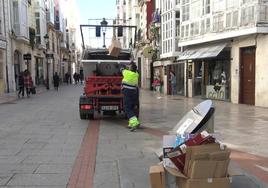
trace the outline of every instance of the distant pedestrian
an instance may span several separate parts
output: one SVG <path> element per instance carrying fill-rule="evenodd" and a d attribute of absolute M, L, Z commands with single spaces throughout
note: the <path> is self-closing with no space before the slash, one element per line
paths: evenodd
<path fill-rule="evenodd" d="M 56 71 L 53 77 L 54 88 L 58 91 L 59 83 L 60 79 L 57 73 Z"/>
<path fill-rule="evenodd" d="M 20 72 L 18 80 L 19 90 L 18 94 L 18 98 L 20 98 L 20 95 L 21 93 L 23 98 L 24 96 L 24 76 L 23 72 Z"/>
<path fill-rule="evenodd" d="M 26 92 L 28 99 L 30 96 L 31 88 L 33 87 L 33 83 L 32 78 L 29 71 L 27 70 L 25 70 L 24 73 L 24 87 L 26 88 Z"/>
<path fill-rule="evenodd" d="M 73 78 L 75 82 L 76 85 L 79 81 L 79 76 L 76 72 L 73 74 Z"/>
<path fill-rule="evenodd" d="M 83 84 L 84 76 L 83 69 L 80 69 L 80 78 L 81 86 Z"/>
<path fill-rule="evenodd" d="M 174 95 L 176 94 L 176 86 L 177 82 L 176 81 L 176 77 L 174 73 L 174 72 L 171 71 L 170 73 L 170 77 L 171 89 L 171 94 Z"/>

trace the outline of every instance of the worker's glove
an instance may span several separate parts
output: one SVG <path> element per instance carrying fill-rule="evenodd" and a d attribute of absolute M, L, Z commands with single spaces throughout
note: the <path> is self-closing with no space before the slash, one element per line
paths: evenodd
<path fill-rule="evenodd" d="M 125 68 L 126 70 L 126 65 L 122 64 L 120 65 L 120 69 L 121 73 Z"/>

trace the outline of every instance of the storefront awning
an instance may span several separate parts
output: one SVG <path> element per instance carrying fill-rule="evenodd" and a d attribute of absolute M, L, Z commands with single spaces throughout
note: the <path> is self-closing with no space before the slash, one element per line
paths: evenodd
<path fill-rule="evenodd" d="M 212 58 L 217 57 L 222 50 L 227 46 L 227 43 L 216 43 L 218 44 L 213 44 L 205 45 L 198 47 L 186 49 L 177 59 L 177 61 L 187 60 L 200 59 Z"/>

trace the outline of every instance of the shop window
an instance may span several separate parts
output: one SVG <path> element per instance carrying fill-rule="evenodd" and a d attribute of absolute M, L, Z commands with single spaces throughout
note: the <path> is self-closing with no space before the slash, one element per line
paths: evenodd
<path fill-rule="evenodd" d="M 208 62 L 207 63 L 206 70 L 207 74 L 206 79 L 206 97 L 209 98 L 221 100 L 228 100 L 229 98 L 229 92 L 230 86 L 229 88 L 230 81 L 229 83 L 230 73 L 230 62 L 227 60 L 212 60 Z"/>

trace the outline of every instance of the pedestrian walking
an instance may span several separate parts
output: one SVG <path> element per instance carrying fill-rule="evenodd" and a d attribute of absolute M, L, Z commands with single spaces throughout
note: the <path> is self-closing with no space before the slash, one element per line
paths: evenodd
<path fill-rule="evenodd" d="M 131 131 L 135 131 L 136 129 L 140 124 L 140 123 L 135 113 L 135 107 L 137 106 L 138 102 L 138 95 L 139 97 L 138 90 L 138 84 L 139 74 L 137 71 L 137 67 L 134 62 L 132 62 L 129 69 L 123 68 L 121 69 L 123 77 L 122 84 L 122 92 L 124 96 L 124 108 L 126 113 L 129 120 L 129 122 L 128 127 L 129 127 Z"/>
<path fill-rule="evenodd" d="M 20 98 L 20 95 L 21 93 L 23 98 L 24 96 L 24 76 L 23 72 L 20 72 L 18 80 L 19 90 L 18 94 L 18 98 Z"/>
<path fill-rule="evenodd" d="M 59 91 L 58 90 L 59 84 L 60 79 L 56 71 L 53 76 L 53 82 L 55 90 Z"/>
<path fill-rule="evenodd" d="M 170 73 L 170 77 L 171 89 L 171 94 L 174 95 L 176 94 L 176 77 L 174 73 L 174 72 L 171 71 Z"/>
<path fill-rule="evenodd" d="M 27 70 L 25 70 L 24 73 L 24 87 L 26 88 L 26 92 L 28 99 L 30 96 L 31 88 L 33 87 L 33 83 L 32 78 L 29 71 Z"/>
<path fill-rule="evenodd" d="M 81 86 L 83 84 L 84 76 L 83 69 L 80 69 L 80 78 Z"/>

